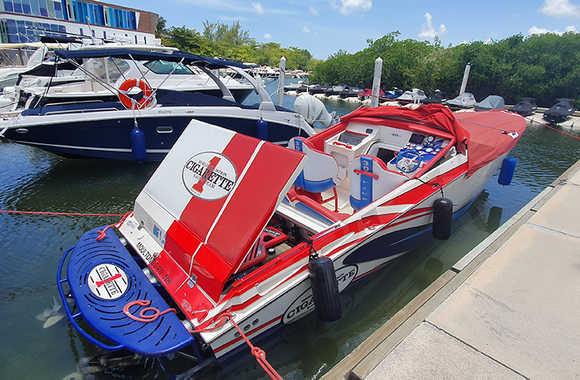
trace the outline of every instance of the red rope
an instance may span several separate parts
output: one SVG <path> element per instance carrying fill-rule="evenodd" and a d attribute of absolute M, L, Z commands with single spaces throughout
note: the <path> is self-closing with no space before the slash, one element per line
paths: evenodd
<path fill-rule="evenodd" d="M 151 301 L 138 299 L 139 300 L 132 301 L 126 304 L 123 309 L 123 313 L 128 317 L 133 320 L 145 323 L 153 322 L 160 316 L 167 313 L 172 312 L 177 312 L 174 308 L 165 309 L 162 313 L 157 307 L 148 307 L 151 303 Z M 138 316 L 133 315 L 130 311 L 130 307 L 135 306 L 133 305 L 147 306 L 141 310 Z M 147 314 L 148 311 L 153 311 L 153 314 Z"/>
<path fill-rule="evenodd" d="M 59 212 L 37 211 L 26 211 L 4 210 L 0 210 L 0 213 L 13 214 L 20 214 L 43 215 L 50 215 L 73 216 L 103 216 L 120 217 L 125 215 L 123 214 L 113 214 L 91 213 L 86 213 L 64 212 Z"/>
<path fill-rule="evenodd" d="M 120 226 L 131 213 L 132 212 L 127 212 L 127 213 L 123 215 L 123 216 L 119 222 L 108 225 L 102 230 L 96 231 L 98 232 L 98 236 L 96 238 L 97 241 L 100 241 L 105 238 L 107 230 L 111 228 L 111 227 L 115 227 L 119 228 Z"/>
<path fill-rule="evenodd" d="M 191 330 L 187 329 L 192 334 L 212 331 L 221 327 L 229 320 L 249 347 L 252 355 L 255 357 L 258 363 L 271 379 L 276 380 L 282 380 L 282 378 L 266 359 L 266 354 L 261 348 L 254 346 L 244 332 L 233 319 L 232 315 L 228 312 L 224 312 L 218 317 L 214 326 Z M 145 323 L 153 322 L 162 315 L 171 312 L 177 312 L 173 307 L 160 312 L 158 308 L 154 307 L 150 307 L 151 301 L 138 299 L 130 302 L 125 305 L 122 312 L 128 317 L 133 320 Z M 135 305 L 146 306 L 140 312 L 138 317 L 134 315 L 130 312 L 130 308 Z M 150 311 L 154 312 L 151 314 L 146 314 Z"/>
<path fill-rule="evenodd" d="M 276 380 L 282 380 L 282 378 L 266 359 L 266 354 L 260 347 L 254 346 L 241 328 L 237 324 L 228 313 L 228 317 L 233 326 L 237 329 L 240 335 L 244 340 L 249 347 L 253 356 L 255 357 L 258 363 L 268 375 L 271 379 Z"/>
<path fill-rule="evenodd" d="M 549 128 L 555 131 L 560 133 L 578 140 L 580 140 L 580 137 L 576 136 L 560 130 L 554 127 L 553 127 L 546 123 L 535 121 L 539 124 Z"/>
<path fill-rule="evenodd" d="M 212 331 L 221 327 L 229 320 L 245 342 L 249 347 L 252 355 L 255 357 L 258 363 L 271 379 L 276 380 L 282 380 L 282 378 L 267 360 L 266 357 L 266 353 L 259 347 L 253 345 L 245 333 L 233 319 L 232 315 L 228 312 L 224 312 L 218 317 L 216 325 L 212 327 L 207 327 L 195 330 L 189 330 L 190 333 L 198 333 Z"/>

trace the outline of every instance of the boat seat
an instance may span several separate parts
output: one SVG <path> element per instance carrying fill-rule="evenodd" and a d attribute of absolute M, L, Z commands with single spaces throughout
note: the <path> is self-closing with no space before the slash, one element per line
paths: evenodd
<path fill-rule="evenodd" d="M 288 148 L 303 152 L 306 156 L 303 170 L 295 181 L 296 186 L 308 192 L 315 193 L 320 193 L 335 187 L 338 181 L 338 166 L 335 158 L 331 155 L 315 148 L 307 141 L 302 137 L 294 137 L 289 141 Z"/>
<path fill-rule="evenodd" d="M 408 179 L 404 174 L 397 172 L 388 169 L 385 163 L 377 157 L 368 155 L 359 155 L 354 158 L 350 165 L 349 171 L 350 175 L 350 189 L 351 191 L 350 202 L 353 209 L 358 210 L 366 206 L 375 200 L 388 193 L 400 185 Z"/>

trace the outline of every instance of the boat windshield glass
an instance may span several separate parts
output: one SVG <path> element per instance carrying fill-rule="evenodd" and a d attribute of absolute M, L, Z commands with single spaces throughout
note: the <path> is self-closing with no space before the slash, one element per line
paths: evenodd
<path fill-rule="evenodd" d="M 179 62 L 171 62 L 160 60 L 156 60 L 154 61 L 150 61 L 144 64 L 151 71 L 156 74 L 170 74 L 172 73 L 176 75 L 192 75 L 193 73 L 188 67 L 183 64 Z"/>
<path fill-rule="evenodd" d="M 130 69 L 129 65 L 125 60 L 112 57 L 107 57 L 103 58 L 92 58 L 85 60 L 81 67 L 84 69 L 76 69 L 73 75 L 84 75 L 83 70 L 88 72 L 89 72 L 101 81 L 108 83 L 114 83 Z"/>

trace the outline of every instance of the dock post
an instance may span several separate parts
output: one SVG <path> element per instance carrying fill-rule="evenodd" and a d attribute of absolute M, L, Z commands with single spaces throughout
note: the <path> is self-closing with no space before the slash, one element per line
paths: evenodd
<path fill-rule="evenodd" d="M 466 65 L 462 82 L 461 87 L 459 93 L 459 95 L 461 95 L 465 92 L 469 76 L 470 72 L 471 65 L 469 61 Z"/>
<path fill-rule="evenodd" d="M 279 69 L 280 70 L 278 80 L 278 88 L 277 92 L 278 96 L 278 105 L 281 106 L 283 97 L 285 81 L 285 73 L 286 59 L 283 55 L 280 60 Z"/>
<path fill-rule="evenodd" d="M 381 57 L 379 57 L 375 60 L 374 73 L 372 89 L 371 107 L 376 108 L 379 103 L 379 98 L 381 82 L 382 69 L 383 61 Z"/>

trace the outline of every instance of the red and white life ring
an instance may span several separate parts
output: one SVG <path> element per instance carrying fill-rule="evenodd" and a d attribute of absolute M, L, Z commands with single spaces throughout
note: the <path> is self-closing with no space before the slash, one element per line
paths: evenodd
<path fill-rule="evenodd" d="M 137 79 L 133 78 L 127 80 L 121 84 L 119 88 L 118 95 L 119 99 L 124 106 L 128 109 L 142 109 L 147 107 L 152 101 L 152 91 L 148 84 L 144 81 Z M 128 91 L 133 87 L 138 87 L 142 92 L 142 98 L 138 101 L 128 96 Z"/>

